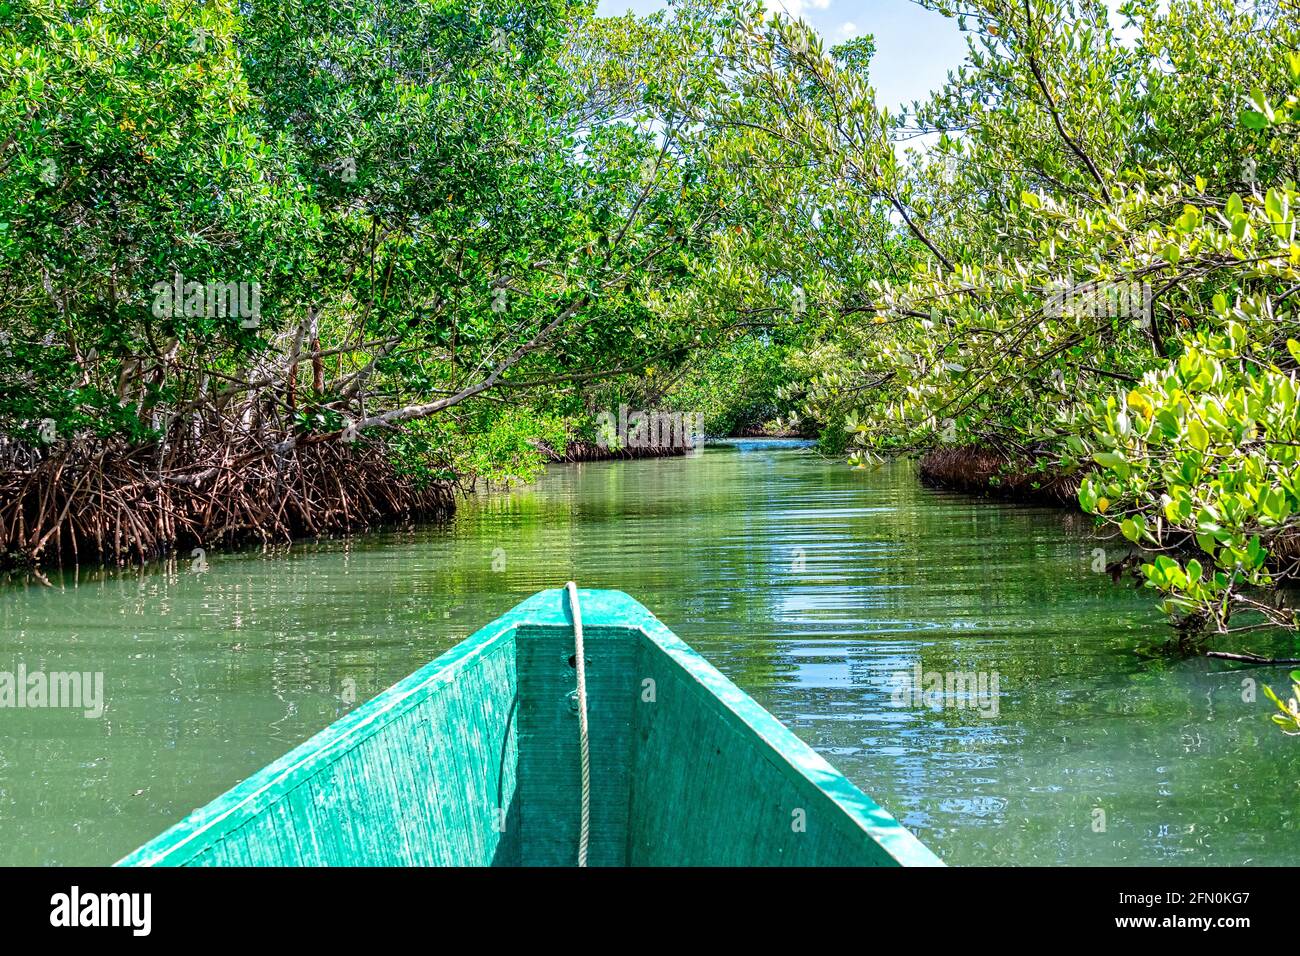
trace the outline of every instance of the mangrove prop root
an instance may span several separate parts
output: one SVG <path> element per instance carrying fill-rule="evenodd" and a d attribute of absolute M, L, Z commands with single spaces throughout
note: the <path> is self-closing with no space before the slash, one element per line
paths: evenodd
<path fill-rule="evenodd" d="M 683 456 L 691 453 L 693 448 L 681 445 L 674 445 L 616 448 L 602 447 L 595 443 L 584 441 L 568 441 L 563 452 L 558 451 L 543 443 L 536 444 L 548 461 L 559 463 L 571 463 Z"/>
<path fill-rule="evenodd" d="M 968 445 L 939 447 L 928 452 L 921 459 L 919 469 L 921 481 L 928 486 L 1011 500 L 1078 506 L 1079 474 L 1042 473 L 1028 469 L 1014 457 L 994 449 Z"/>
<path fill-rule="evenodd" d="M 455 508 L 452 488 L 444 483 L 418 484 L 395 470 L 380 442 L 306 444 L 287 448 L 217 431 L 182 448 L 69 446 L 25 469 L 0 471 L 0 561 L 9 566 L 59 565 L 91 560 L 121 564 L 149 560 L 180 549 L 288 540 L 305 535 L 363 530 L 384 523 L 443 518 Z"/>

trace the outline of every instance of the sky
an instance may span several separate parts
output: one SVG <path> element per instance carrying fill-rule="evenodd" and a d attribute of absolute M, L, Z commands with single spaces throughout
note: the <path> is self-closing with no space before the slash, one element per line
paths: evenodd
<path fill-rule="evenodd" d="M 960 65 L 966 54 L 965 39 L 955 21 L 924 9 L 909 0 L 765 0 L 769 9 L 787 12 L 808 21 L 831 45 L 862 34 L 874 34 L 877 51 L 872 61 L 871 81 L 877 92 L 877 101 L 893 111 L 916 100 L 924 100 L 945 81 L 948 71 Z M 663 0 L 599 0 L 599 15 L 620 15 L 628 11 L 645 14 L 668 6 Z"/>

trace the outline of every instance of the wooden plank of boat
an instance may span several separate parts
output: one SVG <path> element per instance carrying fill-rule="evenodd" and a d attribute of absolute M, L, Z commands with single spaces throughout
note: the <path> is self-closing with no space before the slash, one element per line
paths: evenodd
<path fill-rule="evenodd" d="M 572 616 L 564 590 L 542 591 L 124 858 L 118 865 L 575 865 L 581 795 Z M 629 596 L 617 591 L 581 590 L 590 758 L 590 865 L 867 865 L 942 865 L 919 840 Z"/>

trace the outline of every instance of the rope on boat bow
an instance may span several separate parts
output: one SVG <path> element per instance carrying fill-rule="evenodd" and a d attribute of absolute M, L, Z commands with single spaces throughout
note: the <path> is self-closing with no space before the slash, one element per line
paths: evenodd
<path fill-rule="evenodd" d="M 579 728 L 581 772 L 581 796 L 580 829 L 577 866 L 586 868 L 589 836 L 590 812 L 590 774 L 588 724 L 583 633 L 581 614 L 575 581 L 569 581 L 566 586 L 573 618 Z"/>

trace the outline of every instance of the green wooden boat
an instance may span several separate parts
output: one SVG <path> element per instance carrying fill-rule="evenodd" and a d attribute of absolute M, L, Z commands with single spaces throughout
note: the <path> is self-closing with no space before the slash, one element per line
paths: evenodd
<path fill-rule="evenodd" d="M 575 865 L 586 822 L 585 863 L 595 866 L 939 865 L 936 855 L 627 594 L 603 590 L 577 590 L 578 628 L 565 590 L 540 592 L 126 857 L 118 865 Z M 585 709 L 576 700 L 575 637 L 584 641 Z M 590 755 L 585 815 L 582 767 L 584 750 Z M 580 713 L 588 725 L 585 749 L 579 733 Z"/>

